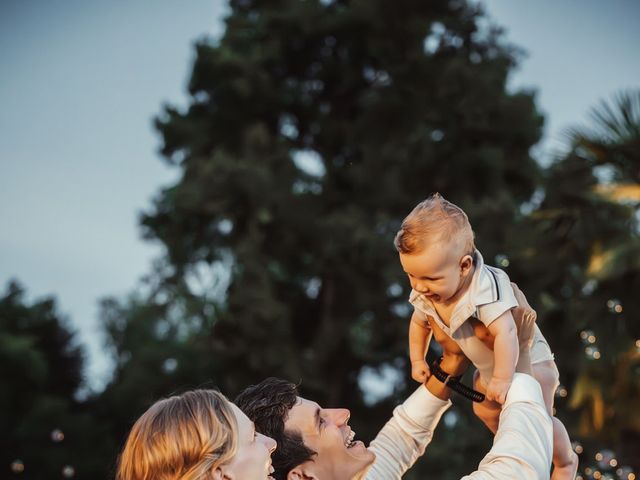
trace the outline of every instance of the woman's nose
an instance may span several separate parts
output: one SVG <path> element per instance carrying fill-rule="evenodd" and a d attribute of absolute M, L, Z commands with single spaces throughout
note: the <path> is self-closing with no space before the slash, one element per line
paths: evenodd
<path fill-rule="evenodd" d="M 273 439 L 271 437 L 265 436 L 263 434 L 263 439 L 266 446 L 270 453 L 271 453 L 276 450 L 277 446 L 277 442 Z"/>

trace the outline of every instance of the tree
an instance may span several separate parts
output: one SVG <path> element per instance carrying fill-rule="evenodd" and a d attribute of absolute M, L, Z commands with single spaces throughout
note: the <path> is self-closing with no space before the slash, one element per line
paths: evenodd
<path fill-rule="evenodd" d="M 65 320 L 59 313 L 53 298 L 47 298 L 28 304 L 25 300 L 25 290 L 16 282 L 11 282 L 0 300 L 0 408 L 3 413 L 0 417 L 0 428 L 3 434 L 0 440 L 0 463 L 5 474 L 10 467 L 15 473 L 24 473 L 24 478 L 37 479 L 58 478 L 64 473 L 92 476 L 96 463 L 101 464 L 104 428 L 96 424 L 75 396 L 82 382 L 83 354 Z"/>
<path fill-rule="evenodd" d="M 640 331 L 636 293 L 640 287 L 640 245 L 638 219 L 640 196 L 640 91 L 628 91 L 616 95 L 613 104 L 603 102 L 592 111 L 590 128 L 575 128 L 569 131 L 570 151 L 545 171 L 544 200 L 519 229 L 513 230 L 514 265 L 519 265 L 519 276 L 526 279 L 527 293 L 538 311 L 542 329 L 556 354 L 565 387 L 561 391 L 567 398 L 559 397 L 559 415 L 568 421 L 573 438 L 582 441 L 582 466 L 604 472 L 625 462 L 639 469 L 637 454 L 640 448 L 640 419 L 634 400 L 640 392 L 638 377 L 640 370 Z M 601 449 L 609 460 L 591 461 Z"/>
<path fill-rule="evenodd" d="M 200 371 L 230 395 L 270 374 L 303 381 L 302 392 L 328 405 L 347 404 L 352 408 L 355 428 L 366 440 L 384 422 L 393 404 L 413 388 L 406 364 L 407 288 L 392 245 L 393 235 L 412 206 L 436 190 L 465 208 L 473 220 L 481 248 L 489 259 L 503 251 L 509 227 L 533 192 L 540 172 L 528 151 L 539 139 L 542 120 L 535 107 L 532 92 L 507 92 L 505 85 L 519 52 L 503 42 L 500 31 L 479 26 L 485 19 L 478 5 L 459 1 L 291 1 L 231 1 L 226 31 L 219 43 L 199 42 L 189 87 L 191 102 L 185 112 L 168 106 L 157 122 L 166 160 L 182 172 L 179 182 L 161 192 L 142 220 L 147 238 L 161 241 L 167 250 L 166 265 L 158 275 L 158 286 L 148 303 L 170 308 L 188 305 L 189 334 L 180 340 L 181 350 L 201 344 Z M 358 381 L 364 368 L 398 371 L 401 379 L 390 386 L 391 396 L 372 406 L 366 404 Z M 488 445 L 462 440 L 469 455 L 454 468 L 437 455 L 430 456 L 441 478 L 457 478 L 476 464 Z M 121 324 L 124 333 L 138 306 L 112 315 L 110 325 Z M 135 322 L 149 335 L 163 322 L 164 313 Z M 214 295 L 197 282 L 203 278 L 218 286 Z M 118 382 L 130 375 L 125 367 L 117 375 Z M 216 272 L 229 271 L 229 279 L 221 280 Z M 483 429 L 478 421 L 469 428 Z"/>
<path fill-rule="evenodd" d="M 197 316 L 202 313 L 190 311 L 193 307 L 200 308 L 200 303 L 192 302 L 186 297 L 164 297 L 160 294 L 138 291 L 122 301 L 110 297 L 101 302 L 101 315 L 108 334 L 108 349 L 116 363 L 113 376 L 107 387 L 96 400 L 94 412 L 110 425 L 117 440 L 113 442 L 110 458 L 114 459 L 133 423 L 151 404 L 160 399 L 190 388 L 218 386 L 206 381 L 225 372 L 215 368 L 216 362 L 202 333 L 203 326 L 199 325 Z"/>

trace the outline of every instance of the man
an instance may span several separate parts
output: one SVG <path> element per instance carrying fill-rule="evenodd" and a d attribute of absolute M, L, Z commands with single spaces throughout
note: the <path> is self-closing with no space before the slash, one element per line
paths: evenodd
<path fill-rule="evenodd" d="M 348 425 L 349 411 L 345 409 L 323 409 L 315 402 L 297 396 L 296 386 L 283 380 L 271 378 L 248 388 L 234 401 L 255 423 L 258 431 L 275 439 L 279 445 L 273 455 L 274 478 L 280 480 L 398 480 L 424 452 L 443 413 L 451 404 L 449 400 L 450 390 L 432 375 L 426 383 L 418 388 L 406 401 L 395 409 L 393 415 L 368 448 L 361 442 L 354 439 L 355 434 Z M 467 480 L 512 479 L 516 478 L 528 480 L 548 479 L 552 453 L 552 422 L 545 409 L 540 386 L 533 378 L 525 374 L 516 374 L 504 405 L 499 427 L 492 449 L 482 461 L 477 471 L 463 478 Z M 444 359 L 440 368 L 457 376 L 466 368 L 466 361 L 457 356 Z"/>

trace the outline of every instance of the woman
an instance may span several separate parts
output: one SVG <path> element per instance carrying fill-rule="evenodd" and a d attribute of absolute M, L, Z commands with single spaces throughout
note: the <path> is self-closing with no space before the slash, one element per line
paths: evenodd
<path fill-rule="evenodd" d="M 272 439 L 255 432 L 253 423 L 234 405 L 219 392 L 212 390 L 194 390 L 156 402 L 135 423 L 129 435 L 119 459 L 117 471 L 117 480 L 259 480 L 272 479 L 271 454 L 276 449 L 276 442 Z"/>

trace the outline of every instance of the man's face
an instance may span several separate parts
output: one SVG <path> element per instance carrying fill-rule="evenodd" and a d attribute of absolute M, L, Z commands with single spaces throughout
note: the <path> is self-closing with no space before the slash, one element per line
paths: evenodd
<path fill-rule="evenodd" d="M 318 453 L 312 460 L 298 467 L 305 475 L 322 480 L 350 480 L 365 472 L 375 459 L 375 454 L 369 451 L 362 442 L 354 440 L 354 433 L 347 424 L 350 414 L 348 409 L 323 409 L 316 403 L 298 396 L 298 402 L 290 409 L 284 428 L 289 431 L 294 430 L 300 432 L 305 445 Z M 289 475 L 289 479 L 297 478 L 294 469 Z"/>

